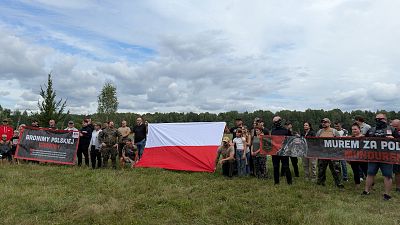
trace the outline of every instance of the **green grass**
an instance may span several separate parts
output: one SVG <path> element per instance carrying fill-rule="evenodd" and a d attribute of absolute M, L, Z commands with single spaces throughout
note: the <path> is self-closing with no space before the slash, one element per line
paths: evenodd
<path fill-rule="evenodd" d="M 300 178 L 295 178 L 293 186 L 288 186 L 284 181 L 278 186 L 273 185 L 272 179 L 260 180 L 253 178 L 240 178 L 226 179 L 219 174 L 178 172 L 159 169 L 131 169 L 115 170 L 109 169 L 93 170 L 86 168 L 69 167 L 52 165 L 12 165 L 2 164 L 0 168 L 0 189 L 1 193 L 0 210 L 1 215 L 0 224 L 131 224 L 347 224 L 382 224 L 389 225 L 400 224 L 400 217 L 398 209 L 400 201 L 400 195 L 392 192 L 393 200 L 386 202 L 381 198 L 383 182 L 382 178 L 378 176 L 375 189 L 370 196 L 364 197 L 360 195 L 362 190 L 355 190 L 353 182 L 347 182 L 344 190 L 335 189 L 329 173 L 326 187 L 321 187 Z"/>

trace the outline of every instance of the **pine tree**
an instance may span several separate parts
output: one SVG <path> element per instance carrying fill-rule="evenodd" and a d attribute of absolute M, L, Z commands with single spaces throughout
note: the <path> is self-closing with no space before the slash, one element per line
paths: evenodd
<path fill-rule="evenodd" d="M 66 114 L 64 112 L 66 105 L 66 100 L 61 99 L 58 101 L 56 101 L 56 92 L 53 88 L 53 84 L 51 74 L 50 72 L 48 75 L 48 80 L 47 85 L 44 85 L 45 89 L 41 86 L 40 96 L 43 98 L 43 101 L 38 101 L 39 113 L 37 116 L 39 118 L 37 118 L 40 124 L 43 125 L 47 124 L 50 119 L 54 119 L 56 122 L 63 121 L 65 117 L 69 114 L 69 109 Z"/>

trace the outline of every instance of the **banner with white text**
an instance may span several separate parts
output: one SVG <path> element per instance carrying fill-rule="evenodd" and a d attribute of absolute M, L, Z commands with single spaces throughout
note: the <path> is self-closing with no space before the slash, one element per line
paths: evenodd
<path fill-rule="evenodd" d="M 354 161 L 379 162 L 394 164 L 400 164 L 400 139 L 377 138 L 371 137 L 356 138 L 352 137 L 306 137 L 308 138 L 292 136 L 263 136 L 261 139 L 261 149 L 265 154 L 272 155 L 315 158 Z"/>
<path fill-rule="evenodd" d="M 19 141 L 16 152 L 15 158 L 31 160 L 45 162 L 50 162 L 60 164 L 65 164 L 72 165 L 75 161 L 79 138 L 79 131 L 73 131 L 55 130 L 44 128 L 39 128 L 25 127 L 20 135 Z"/>

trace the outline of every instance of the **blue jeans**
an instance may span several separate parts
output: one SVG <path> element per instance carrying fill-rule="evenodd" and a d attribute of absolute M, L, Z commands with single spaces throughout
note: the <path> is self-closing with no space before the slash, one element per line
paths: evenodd
<path fill-rule="evenodd" d="M 347 180 L 348 179 L 347 164 L 345 160 L 342 160 L 340 161 L 342 170 L 342 175 L 343 179 Z"/>
<path fill-rule="evenodd" d="M 246 162 L 246 160 L 247 159 L 243 158 L 244 151 L 242 150 L 236 150 L 235 157 L 236 155 L 236 161 L 238 173 L 238 176 L 244 176 L 246 171 L 246 164 L 245 166 Z"/>
<path fill-rule="evenodd" d="M 245 171 L 247 175 L 250 174 L 250 160 L 251 156 L 250 151 L 247 153 L 246 154 L 246 162 Z"/>
<path fill-rule="evenodd" d="M 139 159 L 141 158 L 144 151 L 145 146 L 146 142 L 146 139 L 144 139 L 141 141 L 136 143 L 136 145 L 138 149 L 138 155 Z"/>

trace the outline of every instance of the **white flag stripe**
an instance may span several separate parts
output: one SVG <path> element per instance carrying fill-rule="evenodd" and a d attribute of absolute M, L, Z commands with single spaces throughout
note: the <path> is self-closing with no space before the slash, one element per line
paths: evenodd
<path fill-rule="evenodd" d="M 225 126 L 225 122 L 198 122 L 194 123 L 166 123 L 148 124 L 148 134 L 146 144 L 146 148 L 154 147 L 167 146 L 206 146 L 215 145 L 217 146 L 221 144 L 223 133 Z"/>

